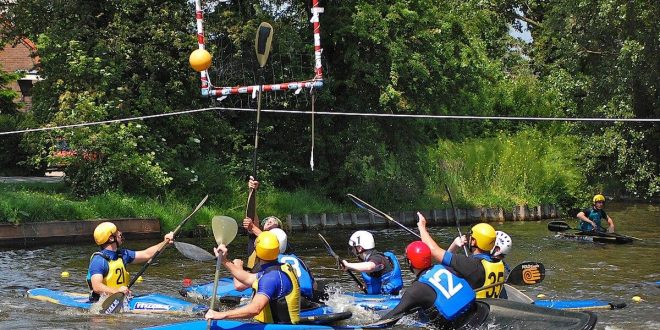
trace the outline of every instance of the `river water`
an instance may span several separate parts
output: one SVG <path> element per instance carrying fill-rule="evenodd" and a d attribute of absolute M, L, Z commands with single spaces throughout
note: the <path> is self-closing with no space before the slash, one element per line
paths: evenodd
<path fill-rule="evenodd" d="M 546 270 L 545 281 L 535 286 L 517 287 L 533 298 L 541 294 L 547 299 L 599 299 L 611 302 L 624 302 L 629 305 L 623 309 L 597 311 L 598 319 L 597 329 L 660 329 L 660 288 L 656 283 L 660 278 L 660 206 L 648 204 L 607 204 L 607 211 L 617 224 L 617 232 L 641 238 L 630 245 L 611 245 L 569 241 L 554 238 L 547 228 L 547 221 L 494 224 L 496 229 L 505 231 L 513 237 L 514 247 L 506 261 L 512 266 L 527 260 L 544 263 Z M 0 329 L 130 329 L 198 318 L 194 316 L 178 316 L 125 314 L 117 316 L 104 316 L 23 297 L 26 288 L 43 287 L 74 292 L 86 292 L 85 278 L 89 257 L 97 248 L 91 245 L 56 245 L 39 248 L 12 250 L 0 250 Z M 134 284 L 135 294 L 155 292 L 176 296 L 184 278 L 191 278 L 194 284 L 213 281 L 214 263 L 203 263 L 187 260 L 172 247 L 166 250 L 145 273 L 143 282 Z M 289 241 L 312 270 L 318 280 L 330 283 L 339 290 L 354 291 L 354 284 L 334 267 L 334 260 L 330 258 L 316 236 L 316 231 L 291 234 Z M 393 249 L 401 260 L 404 248 L 414 238 L 403 230 L 381 229 L 373 231 L 379 249 Z M 338 254 L 348 257 L 347 243 L 351 230 L 332 230 L 323 233 Z M 430 231 L 440 246 L 448 246 L 457 231 L 452 227 L 435 227 Z M 338 306 L 352 309 L 355 315 L 350 324 L 367 324 L 375 317 L 371 312 L 358 310 L 353 306 Z M 238 236 L 230 246 L 230 256 L 244 257 L 246 236 Z M 125 248 L 140 249 L 155 243 L 155 241 L 131 241 L 128 236 Z M 212 239 L 182 240 L 210 249 L 213 244 Z M 129 272 L 136 273 L 141 266 L 129 266 Z M 71 274 L 67 279 L 59 276 L 64 270 Z M 632 302 L 632 296 L 641 296 L 642 302 Z M 334 298 L 332 304 L 351 304 Z M 411 274 L 404 269 L 406 280 L 412 280 Z M 573 227 L 577 221 L 567 220 Z M 406 328 L 405 324 L 397 327 Z"/>

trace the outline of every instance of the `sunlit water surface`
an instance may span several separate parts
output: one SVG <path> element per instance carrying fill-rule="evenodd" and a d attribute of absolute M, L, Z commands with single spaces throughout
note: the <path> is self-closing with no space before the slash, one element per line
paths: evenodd
<path fill-rule="evenodd" d="M 598 311 L 598 329 L 660 329 L 660 289 L 655 283 L 660 280 L 660 249 L 659 227 L 660 206 L 646 204 L 609 204 L 606 209 L 616 222 L 618 232 L 643 239 L 627 245 L 611 245 L 577 242 L 555 239 L 547 229 L 547 222 L 522 222 L 495 224 L 496 229 L 506 231 L 514 239 L 514 248 L 507 261 L 512 265 L 528 260 L 542 262 L 546 268 L 546 278 L 540 285 L 522 288 L 533 299 L 542 293 L 546 299 L 598 299 L 614 302 L 625 302 L 629 305 L 624 309 Z M 26 288 L 43 287 L 74 292 L 86 292 L 85 278 L 89 257 L 97 247 L 90 245 L 58 245 L 39 248 L 0 251 L 0 329 L 130 329 L 198 318 L 198 316 L 179 316 L 124 314 L 116 316 L 107 316 L 30 299 L 24 297 Z M 213 281 L 214 263 L 201 263 L 185 259 L 172 246 L 145 273 L 143 282 L 135 284 L 133 288 L 135 293 L 159 292 L 177 297 L 183 278 L 191 278 L 194 284 Z M 326 282 L 339 291 L 354 291 L 355 287 L 348 277 L 339 272 L 316 236 L 316 232 L 293 233 L 289 238 L 299 256 L 305 260 L 317 279 Z M 392 249 L 401 258 L 404 248 L 412 239 L 411 235 L 401 229 L 381 229 L 373 232 L 379 249 Z M 329 303 L 341 309 L 354 311 L 354 316 L 348 324 L 365 324 L 375 320 L 377 314 L 354 307 L 350 300 L 334 295 Z M 323 233 L 339 254 L 348 257 L 346 246 L 352 230 L 331 230 Z M 432 233 L 440 245 L 447 246 L 456 233 L 456 227 L 437 227 L 432 229 Z M 230 246 L 231 257 L 244 257 L 246 236 L 239 236 Z M 156 241 L 132 241 L 128 238 L 126 248 L 141 249 Z M 182 239 L 210 250 L 213 243 L 211 239 Z M 412 320 L 405 320 L 397 328 L 411 328 Z M 643 300 L 637 304 L 631 300 L 632 296 L 640 296 Z M 140 266 L 129 266 L 129 272 L 136 273 Z M 64 270 L 71 274 L 69 278 L 59 277 Z M 412 280 L 411 273 L 404 271 L 406 280 Z M 569 220 L 574 227 L 577 222 Z"/>

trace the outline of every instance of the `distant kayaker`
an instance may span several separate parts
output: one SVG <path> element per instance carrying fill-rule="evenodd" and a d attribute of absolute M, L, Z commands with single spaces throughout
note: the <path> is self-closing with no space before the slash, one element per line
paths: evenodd
<path fill-rule="evenodd" d="M 389 251 L 382 253 L 375 250 L 375 242 L 372 234 L 366 231 L 361 230 L 353 233 L 349 240 L 349 250 L 361 261 L 356 263 L 352 263 L 342 260 L 341 267 L 345 270 L 354 270 L 360 272 L 365 282 L 368 294 L 398 294 L 402 288 L 403 284 L 400 265 L 395 255 Z"/>
<path fill-rule="evenodd" d="M 130 281 L 130 277 L 125 267 L 129 263 L 143 263 L 151 259 L 163 244 L 172 244 L 174 239 L 174 234 L 171 232 L 164 236 L 164 241 L 143 250 L 137 251 L 119 248 L 124 242 L 124 238 L 121 231 L 119 231 L 116 225 L 111 222 L 103 222 L 95 228 L 93 236 L 96 244 L 100 246 L 100 251 L 94 253 L 91 257 L 86 279 L 90 292 L 90 301 L 98 301 L 101 295 L 110 295 L 119 292 L 129 295 L 130 292 L 127 286 Z"/>
<path fill-rule="evenodd" d="M 237 290 L 244 290 L 251 287 L 255 290 L 251 301 L 246 305 L 227 311 L 221 312 L 210 310 L 206 313 L 206 319 L 237 319 L 254 317 L 255 320 L 264 323 L 274 323 L 295 324 L 299 322 L 300 300 L 300 289 L 294 268 L 289 263 L 281 263 L 277 260 L 280 253 L 280 247 L 278 239 L 275 233 L 268 231 L 264 231 L 255 239 L 255 248 L 259 266 L 259 271 L 254 274 L 243 269 L 241 260 L 237 259 L 233 261 L 229 260 L 227 247 L 223 244 L 214 249 L 216 256 L 222 255 L 222 264 L 231 272 Z"/>
<path fill-rule="evenodd" d="M 435 327 L 445 329 L 457 329 L 463 327 L 470 319 L 471 311 L 475 298 L 475 294 L 466 281 L 451 273 L 444 265 L 433 265 L 431 250 L 427 244 L 421 241 L 414 241 L 407 246 L 405 254 L 407 263 L 416 278 L 405 291 L 398 305 L 381 318 L 381 321 L 399 319 L 408 314 L 418 312 L 419 320 L 428 321 Z"/>
<path fill-rule="evenodd" d="M 579 227 L 581 231 L 602 231 L 606 230 L 600 225 L 603 219 L 607 220 L 609 227 L 608 225 L 607 231 L 611 233 L 615 232 L 615 227 L 614 222 L 611 217 L 608 216 L 604 210 L 605 197 L 602 194 L 598 194 L 593 197 L 593 203 L 592 207 L 585 209 L 577 214 L 577 218 L 580 219 Z"/>
<path fill-rule="evenodd" d="M 433 258 L 445 266 L 450 267 L 461 277 L 465 279 L 473 289 L 500 282 L 505 281 L 505 267 L 503 262 L 493 258 L 489 252 L 495 248 L 496 234 L 495 230 L 491 225 L 484 223 L 480 223 L 473 226 L 467 236 L 466 242 L 473 255 L 469 256 L 444 250 L 436 243 L 430 235 L 426 227 L 426 220 L 424 216 L 418 212 L 418 227 L 423 242 L 427 244 L 431 249 Z M 486 290 L 482 290 L 477 293 L 477 298 L 498 298 L 502 289 L 502 284 Z"/>
<path fill-rule="evenodd" d="M 248 238 L 247 253 L 248 257 L 247 268 L 252 269 L 255 265 L 255 247 L 254 242 L 256 238 L 261 232 L 270 230 L 276 228 L 282 228 L 283 226 L 282 222 L 279 218 L 272 216 L 266 217 L 259 225 L 259 218 L 255 209 L 255 215 L 254 219 L 247 217 L 243 220 L 243 227 L 248 231 Z M 259 181 L 255 180 L 251 175 L 248 184 L 248 189 L 256 191 L 259 187 Z"/>

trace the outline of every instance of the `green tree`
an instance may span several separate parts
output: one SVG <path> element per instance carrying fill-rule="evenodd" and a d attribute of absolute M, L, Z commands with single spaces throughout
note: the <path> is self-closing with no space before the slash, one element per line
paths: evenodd
<path fill-rule="evenodd" d="M 556 91 L 561 100 L 560 112 L 569 117 L 638 118 L 660 118 L 660 112 L 660 43 L 657 37 L 660 33 L 660 24 L 657 19 L 660 14 L 660 7 L 653 1 L 593 0 L 563 1 L 514 1 L 514 5 L 531 21 L 530 30 L 534 40 L 529 53 L 533 60 L 534 67 L 548 88 Z M 660 192 L 659 164 L 660 148 L 660 127 L 655 124 L 602 124 L 589 122 L 573 126 L 573 133 L 583 138 L 585 148 L 583 158 L 595 190 L 603 189 L 645 196 L 653 196 Z M 626 188 L 621 190 L 619 182 Z"/>

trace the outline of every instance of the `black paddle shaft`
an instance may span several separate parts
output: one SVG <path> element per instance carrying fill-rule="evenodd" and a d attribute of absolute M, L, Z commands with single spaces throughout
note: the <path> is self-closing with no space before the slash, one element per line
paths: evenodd
<path fill-rule="evenodd" d="M 460 238 L 463 236 L 460 229 L 460 224 L 456 209 L 453 202 L 453 199 L 447 184 L 445 184 L 445 188 L 448 195 L 453 212 L 454 217 L 456 224 L 457 230 Z M 468 256 L 468 253 L 467 246 L 463 244 L 463 248 L 466 256 Z"/>
<path fill-rule="evenodd" d="M 319 232 L 318 235 L 321 239 L 326 248 L 326 249 L 329 254 L 330 255 L 336 259 L 337 263 L 341 263 L 342 261 L 340 257 L 336 254 L 327 241 Z M 347 272 L 352 279 L 356 282 L 361 290 L 366 293 L 367 292 L 366 288 L 362 282 L 355 276 L 351 270 L 347 269 Z"/>
<path fill-rule="evenodd" d="M 144 264 L 140 270 L 131 280 L 128 286 L 129 289 L 144 272 L 147 268 L 162 252 L 166 248 L 168 244 L 166 243 L 161 245 L 161 246 L 153 256 Z M 176 237 L 176 236 L 184 224 L 204 205 L 208 198 L 207 194 L 203 199 L 189 215 L 175 228 L 173 232 L 173 236 Z"/>

